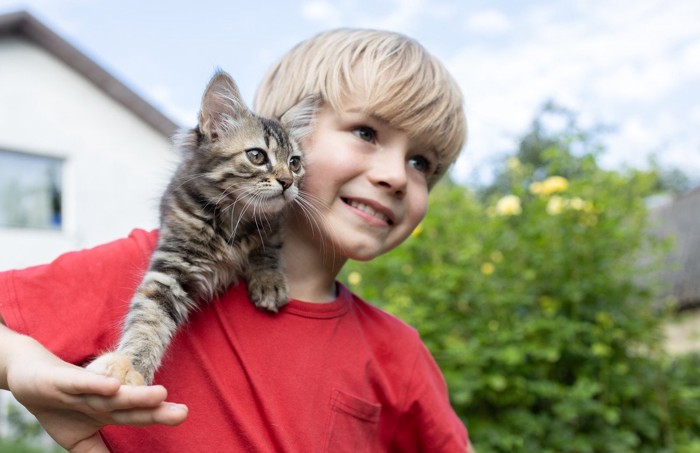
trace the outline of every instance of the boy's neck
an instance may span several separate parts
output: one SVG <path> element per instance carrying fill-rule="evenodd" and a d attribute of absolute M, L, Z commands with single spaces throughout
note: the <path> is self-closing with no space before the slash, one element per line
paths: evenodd
<path fill-rule="evenodd" d="M 335 281 L 338 273 L 345 262 L 346 258 L 328 257 L 319 248 L 317 243 L 302 235 L 295 234 L 295 229 L 291 228 L 286 234 L 282 251 L 290 298 L 306 302 L 317 303 L 325 303 L 334 301 L 337 297 Z"/>

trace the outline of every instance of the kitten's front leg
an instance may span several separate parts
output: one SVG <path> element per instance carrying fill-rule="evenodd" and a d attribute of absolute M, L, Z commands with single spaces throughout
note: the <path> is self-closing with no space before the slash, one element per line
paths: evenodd
<path fill-rule="evenodd" d="M 288 302 L 288 293 L 286 277 L 282 271 L 280 246 L 261 246 L 252 250 L 249 255 L 249 265 L 246 271 L 247 284 L 249 297 L 256 307 L 265 310 L 272 312 L 276 312 Z"/>
<path fill-rule="evenodd" d="M 124 384 L 141 385 L 151 383 L 168 345 L 178 325 L 183 324 L 194 303 L 182 288 L 177 280 L 159 272 L 149 271 L 137 291 L 131 303 L 117 350 L 102 354 L 86 368 L 100 374 L 116 377 Z"/>
<path fill-rule="evenodd" d="M 86 368 L 91 371 L 103 375 L 117 378 L 123 385 L 146 385 L 145 379 L 134 367 L 130 359 L 126 356 L 115 351 L 103 354 L 89 364 Z"/>

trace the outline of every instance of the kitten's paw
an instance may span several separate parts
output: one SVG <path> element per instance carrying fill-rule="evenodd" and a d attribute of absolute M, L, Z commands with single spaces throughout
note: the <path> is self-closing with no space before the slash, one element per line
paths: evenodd
<path fill-rule="evenodd" d="M 287 288 L 285 278 L 274 278 L 258 278 L 248 282 L 248 292 L 251 300 L 257 308 L 275 313 L 288 302 Z"/>
<path fill-rule="evenodd" d="M 99 374 L 117 378 L 123 385 L 146 385 L 146 381 L 142 375 L 134 368 L 130 360 L 124 355 L 115 352 L 111 352 L 102 355 L 88 365 L 86 369 Z"/>

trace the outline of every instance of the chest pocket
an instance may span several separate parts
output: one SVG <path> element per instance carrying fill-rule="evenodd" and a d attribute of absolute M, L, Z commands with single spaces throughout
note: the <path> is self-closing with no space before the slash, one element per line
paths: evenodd
<path fill-rule="evenodd" d="M 370 452 L 373 444 L 375 444 L 382 405 L 370 402 L 335 389 L 331 401 L 331 413 L 328 433 L 324 451 L 331 453 L 346 452 Z"/>

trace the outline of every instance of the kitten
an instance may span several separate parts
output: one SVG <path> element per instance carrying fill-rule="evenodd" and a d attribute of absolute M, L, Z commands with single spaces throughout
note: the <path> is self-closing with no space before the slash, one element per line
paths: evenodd
<path fill-rule="evenodd" d="M 185 154 L 161 200 L 159 240 L 146 273 L 131 302 L 117 350 L 99 356 L 88 368 L 98 373 L 116 377 L 126 384 L 150 384 L 173 335 L 198 305 L 211 299 L 241 278 L 246 279 L 250 299 L 260 309 L 275 312 L 287 302 L 287 287 L 280 260 L 282 241 L 281 223 L 287 207 L 296 200 L 305 171 L 299 141 L 309 131 L 316 108 L 317 100 L 309 97 L 283 115 L 279 121 L 260 117 L 247 109 L 233 80 L 224 71 L 219 71 L 212 78 L 203 96 L 198 126 L 181 135 L 175 145 Z"/>

